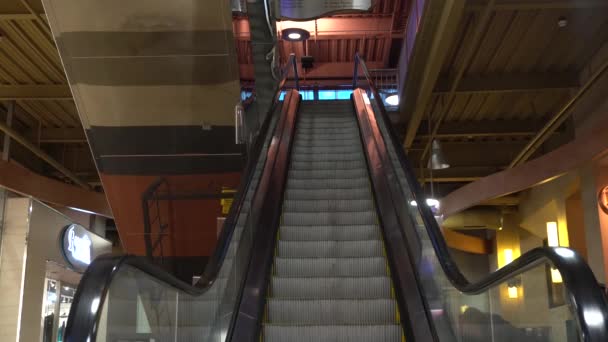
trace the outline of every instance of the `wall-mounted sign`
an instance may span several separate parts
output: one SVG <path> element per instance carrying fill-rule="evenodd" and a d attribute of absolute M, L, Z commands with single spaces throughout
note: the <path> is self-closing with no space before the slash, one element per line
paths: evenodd
<path fill-rule="evenodd" d="M 66 260 L 76 271 L 84 271 L 96 256 L 102 254 L 111 252 L 111 246 L 110 242 L 91 232 L 79 225 L 75 224 L 71 224 L 63 229 L 61 235 L 61 249 Z"/>
<path fill-rule="evenodd" d="M 608 186 L 607 186 L 601 189 L 598 196 L 598 201 L 600 206 L 605 213 L 608 214 Z"/>
<path fill-rule="evenodd" d="M 328 15 L 334 13 L 347 13 L 367 11 L 372 7 L 372 0 L 281 0 L 275 2 L 280 18 L 285 19 L 308 19 L 308 20 Z"/>

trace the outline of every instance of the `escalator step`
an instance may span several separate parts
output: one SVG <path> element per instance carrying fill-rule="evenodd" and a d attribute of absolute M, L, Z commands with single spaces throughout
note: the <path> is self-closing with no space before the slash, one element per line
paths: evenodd
<path fill-rule="evenodd" d="M 324 170 L 347 169 L 358 169 L 366 167 L 365 160 L 362 158 L 355 160 L 326 161 L 291 161 L 291 170 Z"/>
<path fill-rule="evenodd" d="M 384 276 L 382 277 L 334 277 L 300 278 L 292 277 L 288 278 L 282 277 L 273 277 L 271 281 L 271 290 L 273 298 L 282 299 L 369 299 L 390 298 L 391 294 L 391 286 L 389 277 Z"/>
<path fill-rule="evenodd" d="M 297 241 L 321 241 L 325 240 L 334 241 L 346 241 L 369 240 L 376 240 L 381 238 L 378 225 L 344 225 L 342 226 L 281 226 L 280 231 L 280 239 L 284 241 L 294 240 Z"/>
<path fill-rule="evenodd" d="M 360 153 L 358 146 L 346 145 L 343 146 L 299 146 L 294 148 L 293 151 L 294 155 L 307 154 L 336 153 L 334 154 L 341 153 L 351 153 L 355 152 Z"/>
<path fill-rule="evenodd" d="M 340 199 L 349 200 L 370 199 L 371 193 L 370 188 L 357 188 L 355 189 L 342 189 L 341 191 L 337 191 L 334 189 L 287 189 L 285 192 L 285 199 L 290 200 L 342 200 Z"/>
<path fill-rule="evenodd" d="M 319 225 L 345 225 L 368 224 L 372 225 L 377 223 L 376 211 L 362 211 L 360 212 L 317 212 L 313 213 L 305 212 L 284 212 L 282 218 L 283 225 L 299 225 L 303 226 L 310 225 L 308 226 Z"/>
<path fill-rule="evenodd" d="M 267 342 L 367 342 L 371 341 L 394 342 L 400 342 L 402 331 L 400 326 L 396 324 L 384 325 L 366 325 L 362 326 L 354 325 L 325 325 L 315 326 L 311 325 L 301 326 L 290 326 L 271 324 L 266 324 L 263 329 L 264 339 Z"/>
<path fill-rule="evenodd" d="M 370 257 L 383 256 L 382 242 L 378 240 L 371 240 L 367 241 L 278 241 L 278 257 L 305 258 L 316 258 L 364 257 Z"/>
<path fill-rule="evenodd" d="M 343 276 L 348 277 L 371 276 L 379 276 L 386 275 L 386 262 L 384 257 L 377 257 L 349 258 L 324 258 L 320 257 L 316 258 L 285 258 L 279 257 L 275 258 L 275 275 L 285 277 L 338 277 Z"/>
<path fill-rule="evenodd" d="M 283 210 L 287 212 L 326 212 L 330 211 L 333 212 L 337 211 L 340 212 L 349 211 L 353 212 L 364 211 L 370 211 L 374 210 L 374 204 L 372 199 L 359 199 L 357 200 L 287 200 L 283 202 Z"/>
<path fill-rule="evenodd" d="M 288 178 L 291 179 L 323 179 L 340 178 L 347 179 L 363 177 L 367 177 L 367 171 L 362 168 L 358 168 L 354 169 L 345 169 L 323 170 L 293 170 L 289 171 Z"/>
<path fill-rule="evenodd" d="M 338 140 L 334 139 L 330 140 L 320 140 L 300 139 L 296 139 L 293 144 L 293 148 L 306 147 L 324 147 L 347 146 L 352 146 L 355 144 L 360 144 L 360 139 L 357 137 L 352 137 L 348 139 Z"/>
<path fill-rule="evenodd" d="M 305 300 L 291 300 L 270 298 L 268 301 L 268 320 L 275 324 L 293 324 L 306 325 L 310 324 L 329 325 L 352 324 L 369 324 L 396 323 L 396 311 L 395 302 L 390 299 L 359 299 Z"/>
<path fill-rule="evenodd" d="M 340 179 L 342 178 L 334 179 L 329 178 L 327 179 L 289 179 L 287 182 L 287 189 L 341 189 L 364 188 L 368 188 L 369 184 L 368 178 L 361 177 L 363 178 L 348 178 Z"/>
<path fill-rule="evenodd" d="M 318 162 L 323 161 L 353 161 L 364 160 L 362 154 L 359 152 L 350 152 L 348 153 L 302 153 L 294 154 L 291 160 L 295 162 L 307 162 L 314 161 Z"/>

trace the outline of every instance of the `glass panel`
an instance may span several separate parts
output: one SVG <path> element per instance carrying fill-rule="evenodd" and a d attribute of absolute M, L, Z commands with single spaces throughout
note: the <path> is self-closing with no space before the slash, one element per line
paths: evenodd
<path fill-rule="evenodd" d="M 269 130 L 249 187 L 246 191 L 245 198 L 228 250 L 218 276 L 212 286 L 202 296 L 189 296 L 159 281 L 138 269 L 128 266 L 122 266 L 113 280 L 107 297 L 102 308 L 102 316 L 97 341 L 160 341 L 164 342 L 181 341 L 208 341 L 219 342 L 224 341 L 235 306 L 242 280 L 247 270 L 249 253 L 251 249 L 254 230 L 250 217 L 250 207 L 262 173 L 270 140 L 278 118 L 277 111 L 271 120 Z"/>
<path fill-rule="evenodd" d="M 551 265 L 541 265 L 528 271 L 493 288 L 488 292 L 473 296 L 463 294 L 453 287 L 443 271 L 428 234 L 417 206 L 407 205 L 400 214 L 410 218 L 415 229 L 417 241 L 409 241 L 410 247 L 419 244 L 417 257 L 417 269 L 422 287 L 433 318 L 435 326 L 441 341 L 579 341 L 575 320 L 565 299 L 564 287 L 553 283 L 558 277 L 552 276 Z M 389 170 L 389 179 L 395 182 L 395 186 L 408 204 L 415 200 L 394 148 L 385 122 L 374 100 L 376 118 L 386 142 L 391 161 L 391 170 Z"/>

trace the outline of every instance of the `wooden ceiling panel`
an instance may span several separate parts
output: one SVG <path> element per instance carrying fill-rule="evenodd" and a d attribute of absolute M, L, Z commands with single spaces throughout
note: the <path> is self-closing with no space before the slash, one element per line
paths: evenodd
<path fill-rule="evenodd" d="M 534 21 L 539 14 L 539 11 L 525 11 L 523 12 L 518 12 L 514 14 L 510 28 L 504 35 L 501 43 L 493 57 L 487 65 L 486 72 L 496 74 L 500 72 L 514 72 L 506 68 L 513 56 L 514 50 L 526 37 L 530 23 Z"/>
<path fill-rule="evenodd" d="M 488 66 L 503 43 L 505 36 L 511 28 L 515 17 L 515 13 L 503 12 L 496 12 L 491 19 L 492 24 L 485 33 L 480 45 L 476 48 L 476 52 L 468 68 L 467 72 L 470 74 L 480 74 L 486 72 Z M 464 50 L 460 52 L 464 54 Z"/>

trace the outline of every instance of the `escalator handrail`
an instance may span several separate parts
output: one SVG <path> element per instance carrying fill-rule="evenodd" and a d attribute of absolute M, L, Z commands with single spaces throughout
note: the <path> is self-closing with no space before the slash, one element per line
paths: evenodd
<path fill-rule="evenodd" d="M 263 123 L 255 139 L 253 156 L 258 156 L 248 160 L 237 194 L 227 217 L 215 248 L 201 277 L 196 284 L 192 285 L 181 280 L 155 264 L 146 257 L 127 255 L 117 256 L 107 255 L 96 258 L 86 270 L 79 284 L 73 300 L 65 330 L 65 342 L 95 341 L 102 310 L 99 309 L 105 301 L 108 292 L 114 278 L 125 266 L 130 266 L 179 291 L 192 296 L 199 296 L 207 292 L 216 280 L 228 250 L 246 195 L 247 190 L 250 185 L 268 133 L 273 115 L 279 103 L 281 93 L 291 70 L 294 74 L 296 88 L 299 88 L 295 54 L 291 54 L 281 73 L 281 78 L 275 89 L 275 95 Z"/>
<path fill-rule="evenodd" d="M 549 261 L 560 272 L 569 297 L 573 314 L 576 318 L 580 331 L 582 341 L 608 341 L 608 303 L 591 270 L 581 255 L 571 249 L 563 247 L 539 247 L 526 252 L 509 264 L 489 274 L 475 283 L 470 282 L 460 270 L 457 264 L 452 258 L 440 227 L 430 209 L 425 203 L 423 193 L 403 149 L 400 144 L 380 96 L 363 58 L 357 53 L 355 57 L 355 69 L 352 86 L 356 87 L 358 82 L 358 67 L 361 66 L 362 71 L 379 109 L 381 117 L 384 121 L 392 144 L 415 201 L 423 204 L 417 206 L 426 230 L 438 260 L 445 274 L 453 286 L 461 292 L 470 295 L 480 294 L 533 268 Z"/>

